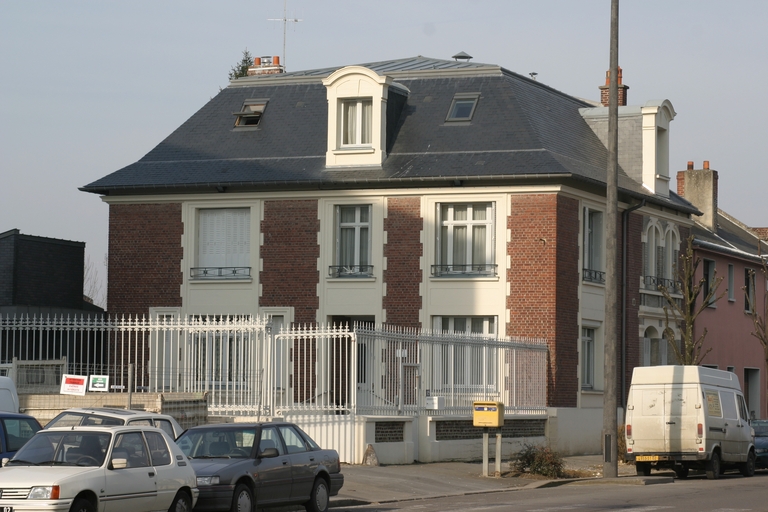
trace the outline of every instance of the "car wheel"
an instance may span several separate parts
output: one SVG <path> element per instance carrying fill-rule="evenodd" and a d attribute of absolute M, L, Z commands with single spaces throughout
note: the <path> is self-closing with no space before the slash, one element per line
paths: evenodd
<path fill-rule="evenodd" d="M 680 465 L 682 466 L 675 466 L 673 469 L 678 479 L 685 479 L 688 477 L 689 471 L 689 467 L 684 465 Z"/>
<path fill-rule="evenodd" d="M 238 484 L 235 489 L 235 490 L 231 507 L 231 512 L 252 512 L 253 508 L 253 496 L 249 487 L 244 484 Z"/>
<path fill-rule="evenodd" d="M 639 476 L 650 476 L 651 472 L 651 464 L 646 462 L 640 462 L 636 463 L 636 474 Z"/>
<path fill-rule="evenodd" d="M 740 466 L 740 471 L 742 475 L 746 477 L 750 477 L 754 476 L 755 472 L 755 463 L 756 457 L 754 451 L 750 451 L 748 455 L 747 461 Z"/>
<path fill-rule="evenodd" d="M 329 505 L 329 492 L 327 483 L 323 478 L 319 477 L 315 480 L 309 502 L 305 503 L 305 509 L 309 512 L 327 512 Z"/>
<path fill-rule="evenodd" d="M 191 499 L 189 495 L 185 492 L 179 491 L 175 497 L 168 512 L 191 512 L 192 508 Z"/>
<path fill-rule="evenodd" d="M 712 455 L 711 459 L 705 463 L 706 478 L 714 480 L 719 478 L 721 469 L 721 464 L 719 452 L 715 451 Z"/>
<path fill-rule="evenodd" d="M 95 512 L 95 509 L 90 501 L 84 498 L 80 498 L 75 500 L 75 501 L 70 509 L 70 512 Z"/>

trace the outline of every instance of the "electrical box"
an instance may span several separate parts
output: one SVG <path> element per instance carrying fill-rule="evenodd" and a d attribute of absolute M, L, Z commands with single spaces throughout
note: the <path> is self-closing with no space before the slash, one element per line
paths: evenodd
<path fill-rule="evenodd" d="M 501 402 L 473 402 L 473 425 L 476 427 L 502 427 L 504 423 L 504 404 Z"/>
<path fill-rule="evenodd" d="M 426 396 L 426 409 L 433 410 L 439 410 L 445 408 L 445 397 L 441 396 Z"/>

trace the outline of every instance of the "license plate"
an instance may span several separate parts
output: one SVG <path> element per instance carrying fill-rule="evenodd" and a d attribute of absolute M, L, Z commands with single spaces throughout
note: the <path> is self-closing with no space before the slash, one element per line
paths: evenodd
<path fill-rule="evenodd" d="M 659 460 L 659 456 L 653 455 L 655 456 L 636 456 L 636 461 L 642 461 L 640 462 L 649 461 L 657 461 Z"/>

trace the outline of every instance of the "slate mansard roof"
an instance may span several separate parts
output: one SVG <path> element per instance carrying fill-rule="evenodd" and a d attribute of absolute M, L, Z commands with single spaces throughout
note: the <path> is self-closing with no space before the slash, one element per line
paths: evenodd
<path fill-rule="evenodd" d="M 140 160 L 80 189 L 87 192 L 114 195 L 215 191 L 217 187 L 234 190 L 295 189 L 325 187 L 354 188 L 428 186 L 461 182 L 466 185 L 518 180 L 533 182 L 576 180 L 604 188 L 607 163 L 607 150 L 578 112 L 594 105 L 497 66 L 417 57 L 361 65 L 390 78 L 398 85 L 390 87 L 387 118 L 387 158 L 381 167 L 326 168 L 328 109 L 326 88 L 320 81 L 338 68 L 248 77 L 234 81 Z M 622 193 L 694 213 L 695 208 L 672 192 L 669 199 L 651 195 L 620 170 L 619 185 Z M 245 99 L 269 99 L 257 130 L 234 130 L 234 112 L 239 112 Z M 445 123 L 455 93 L 478 93 L 482 93 L 470 123 Z"/>

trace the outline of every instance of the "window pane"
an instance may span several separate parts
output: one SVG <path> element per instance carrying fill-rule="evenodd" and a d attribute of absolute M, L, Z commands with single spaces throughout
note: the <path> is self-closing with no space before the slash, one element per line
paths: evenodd
<path fill-rule="evenodd" d="M 483 328 L 485 319 L 482 317 L 473 317 L 471 320 L 471 333 L 483 334 L 484 330 Z"/>
<path fill-rule="evenodd" d="M 473 206 L 473 220 L 486 220 L 487 216 L 487 206 L 484 204 L 477 204 Z"/>
<path fill-rule="evenodd" d="M 340 211 L 341 223 L 355 223 L 355 217 L 356 207 L 348 206 L 341 206 Z"/>
<path fill-rule="evenodd" d="M 467 100 L 456 100 L 453 107 L 450 117 L 452 119 L 468 119 L 472 113 L 472 109 L 476 100 L 472 99 Z"/>
<path fill-rule="evenodd" d="M 359 265 L 369 265 L 369 245 L 368 228 L 364 227 L 360 229 L 360 258 Z"/>
<path fill-rule="evenodd" d="M 459 333 L 463 333 L 467 332 L 467 325 L 466 318 L 462 317 L 457 317 L 455 318 L 454 319 L 454 332 Z"/>
<path fill-rule="evenodd" d="M 454 215 L 452 220 L 467 220 L 467 211 L 468 207 L 465 205 L 454 205 L 453 210 Z"/>
<path fill-rule="evenodd" d="M 359 207 L 360 213 L 360 222 L 367 223 L 369 220 L 370 211 L 370 207 L 368 206 L 362 206 L 364 207 Z"/>
<path fill-rule="evenodd" d="M 475 265 L 483 265 L 487 262 L 486 253 L 486 226 L 474 226 L 473 231 L 472 263 Z"/>
<path fill-rule="evenodd" d="M 356 102 L 344 102 L 342 107 L 343 109 L 343 144 L 356 144 L 356 132 L 357 128 L 356 124 L 357 118 L 357 106 Z"/>
<path fill-rule="evenodd" d="M 161 465 L 169 465 L 172 461 L 171 455 L 168 447 L 162 435 L 155 432 L 145 432 L 146 439 L 149 446 L 151 461 L 152 465 L 156 466 Z"/>
<path fill-rule="evenodd" d="M 279 428 L 286 446 L 288 454 L 303 452 L 307 451 L 307 448 L 302 438 L 293 428 L 286 426 Z"/>
<path fill-rule="evenodd" d="M 355 230 L 354 228 L 342 228 L 340 232 L 340 244 L 339 265 L 354 265 L 354 252 Z"/>
<path fill-rule="evenodd" d="M 453 230 L 453 264 L 458 265 L 463 265 L 467 263 L 466 259 L 467 253 L 467 230 L 466 226 L 455 226 Z"/>
<path fill-rule="evenodd" d="M 371 134 L 372 130 L 372 105 L 371 101 L 362 101 L 361 139 L 360 144 L 371 144 L 372 138 Z"/>

